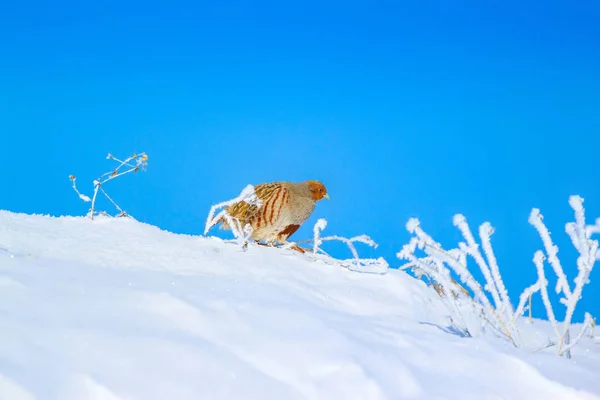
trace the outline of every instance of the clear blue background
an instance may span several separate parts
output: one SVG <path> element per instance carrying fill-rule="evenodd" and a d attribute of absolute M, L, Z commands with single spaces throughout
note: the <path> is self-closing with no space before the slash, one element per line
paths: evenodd
<path fill-rule="evenodd" d="M 531 207 L 540 207 L 561 249 L 562 260 L 572 281 L 576 256 L 564 232 L 564 224 L 573 218 L 567 201 L 570 194 L 581 194 L 591 221 L 600 215 L 599 153 L 600 143 L 600 7 L 596 1 L 450 1 L 278 2 L 274 1 L 166 2 L 26 2 L 4 2 L 0 12 L 0 208 L 29 213 L 84 215 L 88 206 L 71 191 L 68 174 L 76 174 L 81 189 L 90 195 L 93 179 L 113 165 L 103 158 L 110 152 L 118 156 L 145 151 L 151 158 L 147 173 L 126 177 L 106 187 L 120 205 L 140 220 L 177 233 L 201 234 L 210 205 L 236 195 L 246 184 L 277 180 L 321 179 L 328 187 L 333 200 L 320 203 L 312 219 L 293 238 L 308 239 L 315 219 L 322 216 L 330 222 L 325 233 L 351 236 L 367 232 L 381 245 L 377 250 L 364 249 L 365 256 L 384 256 L 393 267 L 402 264 L 394 255 L 409 238 L 404 226 L 409 217 L 419 217 L 427 231 L 448 247 L 460 239 L 451 217 L 460 211 L 475 227 L 487 219 L 497 228 L 493 240 L 503 274 L 515 302 L 521 290 L 537 279 L 531 258 L 542 242 L 527 221 Z M 575 316 L 581 321 L 585 309 L 600 317 L 600 271 L 595 271 Z M 538 297 L 534 314 L 546 317 Z M 349 256 L 342 247 L 334 247 L 335 256 Z"/>

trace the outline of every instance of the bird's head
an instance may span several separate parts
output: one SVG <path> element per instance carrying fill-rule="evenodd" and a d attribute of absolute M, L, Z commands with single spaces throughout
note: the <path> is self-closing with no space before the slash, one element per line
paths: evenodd
<path fill-rule="evenodd" d="M 307 182 L 312 198 L 316 201 L 318 201 L 324 198 L 329 200 L 329 196 L 327 192 L 327 190 L 323 183 L 314 180 L 310 180 Z"/>

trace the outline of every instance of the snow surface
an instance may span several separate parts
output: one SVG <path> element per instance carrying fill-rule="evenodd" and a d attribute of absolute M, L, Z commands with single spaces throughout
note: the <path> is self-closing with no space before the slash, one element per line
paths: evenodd
<path fill-rule="evenodd" d="M 551 349 L 534 353 L 518 350 L 495 337 L 462 338 L 448 327 L 447 312 L 433 290 L 402 271 L 390 270 L 384 274 L 358 273 L 293 251 L 252 246 L 245 253 L 237 245 L 218 239 L 174 234 L 130 219 L 96 219 L 29 215 L 0 211 L 0 400 L 43 399 L 79 400 L 86 399 L 279 399 L 600 399 L 600 340 L 585 337 L 570 360 L 556 356 Z M 548 323 L 536 319 L 532 325 L 523 323 L 522 333 L 541 348 L 552 332 Z"/>

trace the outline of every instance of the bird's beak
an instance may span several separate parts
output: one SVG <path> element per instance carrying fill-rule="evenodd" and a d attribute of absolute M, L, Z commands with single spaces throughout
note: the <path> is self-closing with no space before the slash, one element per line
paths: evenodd
<path fill-rule="evenodd" d="M 330 200 L 329 194 L 327 192 L 324 196 L 325 199 Z"/>

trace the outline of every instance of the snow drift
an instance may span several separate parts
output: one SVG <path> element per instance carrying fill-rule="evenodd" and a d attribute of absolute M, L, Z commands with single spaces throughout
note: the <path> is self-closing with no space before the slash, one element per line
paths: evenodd
<path fill-rule="evenodd" d="M 344 269 L 320 255 L 318 259 L 289 250 L 251 246 L 246 250 L 218 239 L 174 234 L 130 219 L 35 216 L 0 211 L 0 399 L 141 399 L 478 399 L 600 399 L 600 345 L 598 339 L 586 338 L 573 351 L 573 360 L 558 357 L 549 349 L 531 355 L 493 337 L 463 338 L 449 327 L 447 312 L 434 290 L 402 271 L 390 270 L 383 274 L 367 274 Z M 543 344 L 552 333 L 550 324 L 536 319 L 531 326 L 522 321 L 521 333 Z"/>

